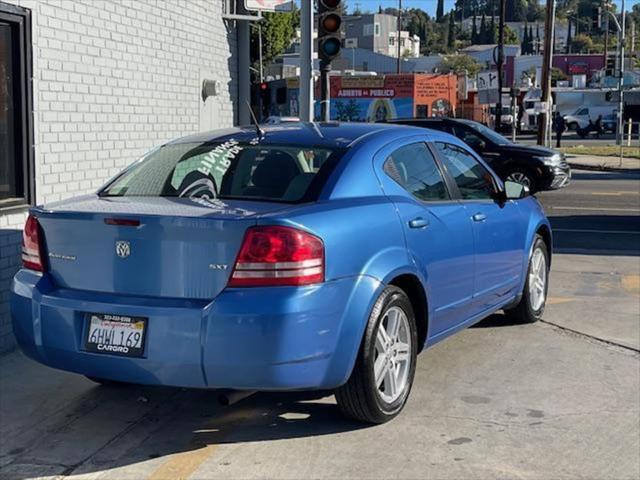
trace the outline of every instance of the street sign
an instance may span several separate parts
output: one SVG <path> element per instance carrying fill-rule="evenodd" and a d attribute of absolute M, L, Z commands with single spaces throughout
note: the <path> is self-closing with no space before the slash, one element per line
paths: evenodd
<path fill-rule="evenodd" d="M 535 113 L 541 113 L 545 112 L 549 110 L 549 103 L 547 102 L 535 102 L 534 105 L 534 109 Z"/>
<path fill-rule="evenodd" d="M 284 12 L 292 11 L 293 5 L 293 0 L 244 0 L 245 9 L 251 11 Z"/>
<path fill-rule="evenodd" d="M 499 95 L 498 90 L 498 75 L 496 71 L 478 72 L 478 98 L 480 104 L 494 104 L 498 102 Z"/>

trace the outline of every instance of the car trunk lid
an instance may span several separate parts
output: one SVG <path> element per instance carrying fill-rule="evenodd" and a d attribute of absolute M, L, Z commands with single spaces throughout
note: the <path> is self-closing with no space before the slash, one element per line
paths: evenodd
<path fill-rule="evenodd" d="M 107 293 L 174 298 L 212 299 L 225 287 L 246 230 L 262 214 L 286 208 L 283 204 L 267 202 L 225 201 L 209 201 L 178 198 L 148 197 L 118 197 L 102 198 L 92 195 L 34 210 L 44 233 L 45 252 L 48 272 L 56 287 Z"/>

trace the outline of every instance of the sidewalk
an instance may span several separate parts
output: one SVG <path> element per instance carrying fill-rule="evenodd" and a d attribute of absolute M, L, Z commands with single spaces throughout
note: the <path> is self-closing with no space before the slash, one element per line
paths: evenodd
<path fill-rule="evenodd" d="M 578 155 L 572 154 L 567 154 L 566 157 L 569 164 L 572 168 L 577 169 L 612 171 L 635 171 L 640 172 L 640 159 L 624 157 L 622 159 L 622 165 L 620 162 L 620 157 L 612 156 Z"/>

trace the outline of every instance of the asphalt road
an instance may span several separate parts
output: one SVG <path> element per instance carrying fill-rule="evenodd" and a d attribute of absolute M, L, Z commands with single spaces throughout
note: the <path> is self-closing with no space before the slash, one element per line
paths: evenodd
<path fill-rule="evenodd" d="M 512 325 L 499 313 L 422 353 L 419 359 L 414 387 L 405 411 L 393 422 L 373 428 L 345 421 L 337 413 L 332 395 L 324 394 L 258 394 L 228 408 L 217 405 L 215 392 L 143 387 L 99 387 L 84 378 L 40 366 L 15 353 L 0 358 L 0 478 L 70 477 L 76 479 L 342 478 L 533 479 L 640 479 L 640 282 L 638 177 L 625 175 L 576 172 L 573 184 L 565 190 L 539 195 L 556 229 L 550 292 L 544 320 L 533 325 Z"/>
<path fill-rule="evenodd" d="M 566 253 L 605 253 L 640 254 L 640 174 L 629 172 L 603 172 L 574 170 L 571 184 L 568 188 L 556 191 L 543 192 L 538 195 L 552 224 L 554 232 L 554 243 L 557 250 Z"/>

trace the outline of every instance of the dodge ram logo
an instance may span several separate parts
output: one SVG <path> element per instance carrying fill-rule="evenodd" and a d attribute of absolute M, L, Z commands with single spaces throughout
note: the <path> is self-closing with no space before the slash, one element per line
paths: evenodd
<path fill-rule="evenodd" d="M 115 246 L 116 254 L 121 258 L 126 258 L 130 255 L 131 251 L 130 244 L 128 241 L 116 241 Z"/>

